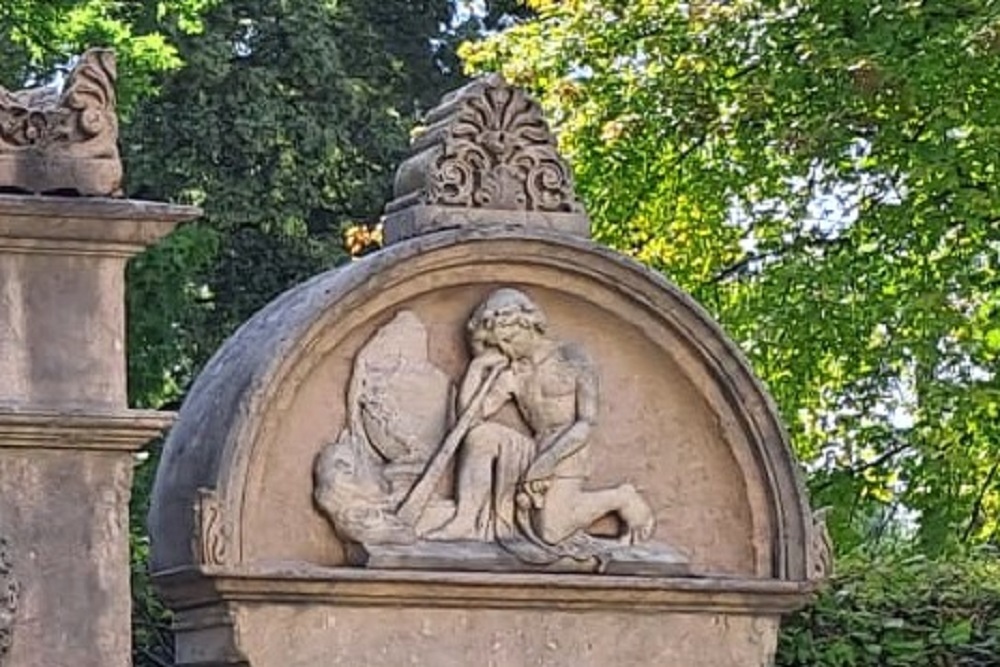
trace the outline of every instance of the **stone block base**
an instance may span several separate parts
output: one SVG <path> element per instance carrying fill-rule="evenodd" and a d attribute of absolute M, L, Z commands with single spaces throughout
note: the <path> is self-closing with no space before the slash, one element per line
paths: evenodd
<path fill-rule="evenodd" d="M 772 664 L 778 619 L 720 614 L 657 614 L 601 611 L 569 612 L 556 610 L 466 609 L 274 606 L 258 608 L 240 608 L 234 619 L 239 628 L 240 651 L 250 667 L 313 667 L 320 665 L 359 667 L 471 667 L 646 667 L 656 665 L 694 667 L 761 667 Z M 188 653 L 184 643 L 179 644 L 178 666 L 197 667 L 227 663 L 199 662 L 207 639 L 202 632 L 196 654 Z"/>
<path fill-rule="evenodd" d="M 318 665 L 353 667 L 673 667 L 764 667 L 772 665 L 781 615 L 801 605 L 812 589 L 808 583 L 702 578 L 657 578 L 573 575 L 372 571 L 289 564 L 238 570 L 215 567 L 161 573 L 155 577 L 168 602 L 178 610 L 175 619 L 177 667 L 314 667 Z"/>

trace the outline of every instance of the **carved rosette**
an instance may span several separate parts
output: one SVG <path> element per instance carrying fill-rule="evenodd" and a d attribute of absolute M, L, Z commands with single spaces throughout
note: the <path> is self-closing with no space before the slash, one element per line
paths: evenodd
<path fill-rule="evenodd" d="M 0 188 L 38 193 L 58 191 L 93 196 L 120 195 L 122 173 L 117 144 L 118 132 L 115 89 L 116 69 L 114 53 L 108 50 L 94 49 L 84 53 L 66 79 L 62 90 L 48 87 L 16 91 L 0 90 Z"/>
<path fill-rule="evenodd" d="M 14 572 L 13 559 L 9 542 L 6 538 L 0 537 L 0 665 L 2 665 L 5 657 L 11 648 L 16 614 L 20 595 L 20 586 Z"/>
<path fill-rule="evenodd" d="M 386 209 L 391 212 L 416 204 L 464 208 L 553 213 L 582 213 L 583 209 L 574 193 L 570 171 L 558 153 L 555 139 L 544 119 L 540 106 L 522 91 L 510 86 L 497 74 L 476 81 L 448 96 L 428 115 L 426 131 L 415 140 L 412 157 L 401 166 L 396 178 L 395 199 Z"/>

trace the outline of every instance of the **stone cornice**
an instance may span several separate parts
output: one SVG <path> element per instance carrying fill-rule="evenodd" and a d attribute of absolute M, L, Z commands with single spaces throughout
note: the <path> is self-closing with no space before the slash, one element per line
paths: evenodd
<path fill-rule="evenodd" d="M 15 253 L 116 256 L 126 258 L 135 255 L 167 234 L 179 223 L 198 217 L 202 212 L 196 207 L 126 199 L 37 196 L 29 195 L 0 195 L 0 252 Z"/>
<path fill-rule="evenodd" d="M 367 570 L 355 568 L 324 568 L 311 564 L 284 564 L 239 568 L 210 567 L 173 569 L 153 575 L 157 585 L 175 610 L 200 607 L 218 602 L 307 604 L 439 608 L 552 609 L 571 611 L 623 611 L 639 613 L 661 613 L 666 612 L 782 615 L 802 607 L 816 591 L 816 583 L 760 579 L 707 577 L 703 578 L 659 578 L 531 573 L 496 573 Z"/>
<path fill-rule="evenodd" d="M 116 414 L 96 415 L 0 411 L 0 449 L 77 450 L 122 452 L 136 452 L 150 441 L 159 436 L 173 423 L 176 414 L 169 412 L 145 411 L 134 410 Z"/>

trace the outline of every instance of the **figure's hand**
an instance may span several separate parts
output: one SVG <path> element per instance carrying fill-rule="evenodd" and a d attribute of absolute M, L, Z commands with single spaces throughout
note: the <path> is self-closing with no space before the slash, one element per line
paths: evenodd
<path fill-rule="evenodd" d="M 536 459 L 529 467 L 525 475 L 525 480 L 528 484 L 551 478 L 554 474 L 554 464 L 550 457 L 543 454 Z"/>
<path fill-rule="evenodd" d="M 474 357 L 470 363 L 470 367 L 474 367 L 485 375 L 494 369 L 500 367 L 506 367 L 510 362 L 509 358 L 496 348 L 490 347 L 486 347 L 484 351 Z"/>

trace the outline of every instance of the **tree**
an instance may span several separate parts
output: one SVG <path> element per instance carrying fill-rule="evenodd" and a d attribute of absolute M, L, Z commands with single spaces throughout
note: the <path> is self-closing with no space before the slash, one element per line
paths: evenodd
<path fill-rule="evenodd" d="M 17 88 L 27 84 L 47 81 L 57 69 L 67 69 L 73 57 L 90 46 L 112 46 L 118 53 L 120 79 L 118 89 L 120 111 L 126 116 L 136 101 L 154 91 L 154 81 L 159 73 L 177 68 L 180 64 L 176 50 L 167 40 L 161 28 L 164 22 L 173 22 L 181 32 L 195 33 L 202 29 L 198 16 L 210 0 L 167 0 L 156 3 L 142 2 L 111 2 L 107 0 L 5 0 L 0 7 L 0 85 Z"/>
<path fill-rule="evenodd" d="M 994 0 L 929 1 L 793 0 L 694 1 L 533 0 L 538 17 L 464 49 L 472 70 L 496 70 L 534 90 L 549 111 L 595 222 L 596 237 L 665 273 L 711 309 L 745 351 L 776 397 L 808 472 L 815 504 L 831 506 L 835 541 L 845 550 L 890 532 L 914 534 L 929 551 L 950 549 L 964 542 L 997 541 L 1000 494 L 1000 378 L 1000 293 L 998 289 L 1000 178 L 1000 5 Z"/>
<path fill-rule="evenodd" d="M 390 190 L 393 164 L 402 156 L 416 109 L 428 106 L 454 75 L 443 70 L 431 40 L 450 20 L 451 4 L 446 0 L 386 3 L 259 0 L 235 0 L 214 5 L 203 17 L 203 31 L 196 35 L 171 33 L 185 67 L 165 77 L 160 94 L 141 104 L 125 131 L 130 193 L 147 198 L 180 200 L 205 206 L 205 219 L 176 233 L 167 243 L 132 266 L 132 396 L 146 405 L 175 400 L 207 357 L 243 321 L 281 290 L 343 260 L 341 229 L 346 223 L 376 221 Z M 175 291 L 164 301 L 165 284 Z"/>

